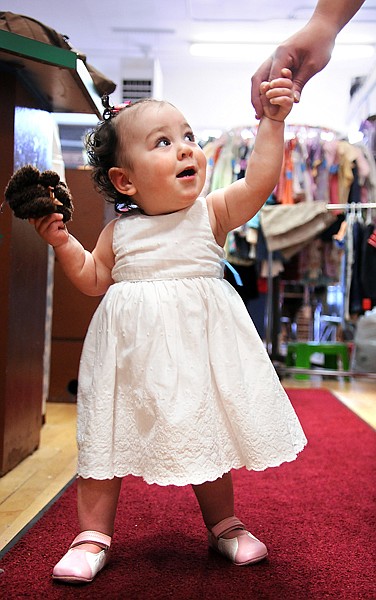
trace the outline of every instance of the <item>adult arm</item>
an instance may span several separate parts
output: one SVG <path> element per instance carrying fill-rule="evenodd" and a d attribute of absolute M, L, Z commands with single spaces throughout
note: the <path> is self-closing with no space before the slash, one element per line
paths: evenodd
<path fill-rule="evenodd" d="M 261 65 L 252 78 L 251 100 L 256 112 L 256 117 L 261 118 L 263 110 L 259 97 L 259 89 L 262 81 L 269 81 L 275 78 L 281 72 L 281 68 L 288 67 L 292 71 L 293 79 L 294 98 L 297 103 L 304 86 L 310 78 L 323 69 L 329 62 L 337 34 L 348 22 L 362 6 L 365 0 L 318 0 L 314 13 L 305 26 L 277 47 L 276 51 Z"/>

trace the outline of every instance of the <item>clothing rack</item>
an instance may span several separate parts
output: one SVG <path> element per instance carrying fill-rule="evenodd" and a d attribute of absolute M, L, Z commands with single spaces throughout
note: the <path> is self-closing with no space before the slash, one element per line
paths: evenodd
<path fill-rule="evenodd" d="M 208 161 L 214 156 L 210 173 L 206 184 L 211 192 L 232 182 L 234 177 L 241 176 L 242 171 L 245 170 L 247 155 L 242 156 L 246 148 L 251 149 L 259 124 L 239 126 L 222 133 L 221 137 L 214 142 L 207 155 Z M 271 359 L 280 360 L 277 328 L 275 324 L 279 321 L 279 287 L 278 276 L 273 279 L 273 254 L 267 247 L 267 277 L 268 291 L 266 297 L 266 303 L 264 320 L 266 348 Z M 297 147 L 301 155 L 304 150 L 313 142 L 321 144 L 333 142 L 346 142 L 350 144 L 341 133 L 330 128 L 301 123 L 288 123 L 285 129 L 285 151 L 292 147 L 291 141 L 295 139 L 298 143 Z M 309 185 L 309 179 L 299 177 L 296 181 L 297 189 L 293 187 L 293 194 L 304 197 L 306 202 L 314 202 L 322 199 L 324 204 L 328 211 L 349 211 L 350 216 L 354 212 L 358 203 L 362 209 L 376 209 L 376 203 L 370 202 L 325 204 L 330 199 L 337 201 L 339 196 L 333 198 L 329 189 L 324 195 L 318 191 L 318 186 L 307 189 Z M 282 177 L 279 183 L 283 194 L 286 189 L 288 197 L 292 194 L 291 183 L 285 187 L 285 182 Z M 285 202 L 277 197 L 278 204 L 291 204 L 291 202 Z M 310 161 L 306 168 L 311 168 L 312 156 L 310 155 Z M 212 148 L 221 149 L 217 154 Z M 373 192 L 368 199 L 374 200 Z M 286 176 L 286 180 L 290 182 L 291 178 Z"/>
<path fill-rule="evenodd" d="M 272 360 L 275 354 L 273 346 L 272 336 L 273 314 L 274 284 L 272 274 L 273 251 L 268 250 L 268 288 L 266 312 L 266 338 L 265 340 L 267 351 Z M 283 374 L 288 374 L 327 375 L 357 377 L 376 378 L 376 373 L 365 373 L 349 371 L 329 371 L 326 369 L 304 369 L 293 367 L 287 367 L 278 365 L 278 370 Z M 376 209 L 376 202 L 357 203 L 326 204 L 326 210 L 332 210 L 347 211 L 367 209 Z"/>
<path fill-rule="evenodd" d="M 269 355 L 273 358 L 275 354 L 279 354 L 275 350 L 273 340 L 273 307 L 274 302 L 273 301 L 275 295 L 273 292 L 274 286 L 272 273 L 273 253 L 272 251 L 268 250 L 268 288 L 266 308 L 266 317 L 265 340 L 266 348 Z M 376 209 L 376 203 L 370 202 L 372 203 L 358 203 L 336 204 L 326 204 L 326 210 L 339 210 L 346 211 L 354 209 Z"/>

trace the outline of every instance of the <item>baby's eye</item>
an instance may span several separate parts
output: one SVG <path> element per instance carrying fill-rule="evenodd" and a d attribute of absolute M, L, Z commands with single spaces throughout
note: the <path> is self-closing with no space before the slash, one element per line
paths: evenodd
<path fill-rule="evenodd" d="M 157 142 L 156 147 L 166 147 L 170 145 L 171 143 L 169 139 L 167 138 L 160 138 Z"/>
<path fill-rule="evenodd" d="M 193 133 L 194 132 L 187 132 L 184 137 L 184 139 L 191 142 L 195 142 L 195 137 Z"/>

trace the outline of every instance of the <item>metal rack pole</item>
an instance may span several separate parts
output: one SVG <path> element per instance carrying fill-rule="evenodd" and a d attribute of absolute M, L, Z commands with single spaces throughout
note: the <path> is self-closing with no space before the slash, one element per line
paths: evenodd
<path fill-rule="evenodd" d="M 364 203 L 360 202 L 358 203 L 352 202 L 354 203 L 340 204 L 327 204 L 326 207 L 329 210 L 347 210 L 353 208 L 360 208 L 364 209 L 369 208 L 375 208 L 376 210 L 376 203 Z"/>

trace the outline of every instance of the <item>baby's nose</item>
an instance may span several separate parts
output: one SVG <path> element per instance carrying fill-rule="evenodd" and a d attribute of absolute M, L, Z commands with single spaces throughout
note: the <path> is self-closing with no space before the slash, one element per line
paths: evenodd
<path fill-rule="evenodd" d="M 187 156 L 192 156 L 193 152 L 193 150 L 191 146 L 187 143 L 183 142 L 182 143 L 179 149 L 179 157 L 181 157 L 183 158 Z"/>

